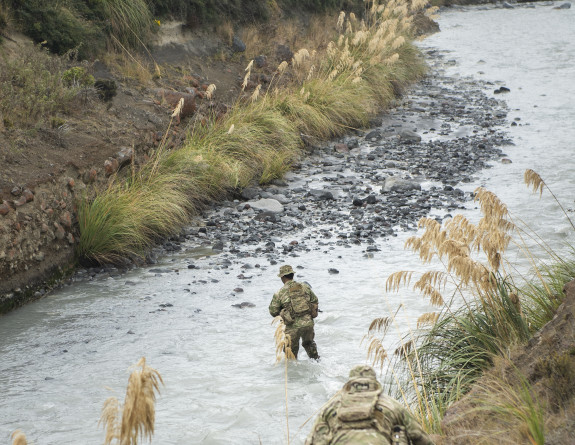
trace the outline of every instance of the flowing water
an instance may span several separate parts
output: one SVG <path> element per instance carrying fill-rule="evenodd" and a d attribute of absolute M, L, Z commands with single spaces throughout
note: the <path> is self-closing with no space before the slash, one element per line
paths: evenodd
<path fill-rule="evenodd" d="M 164 257 L 152 268 L 136 269 L 124 274 L 107 274 L 65 287 L 0 319 L 0 442 L 9 443 L 9 433 L 20 427 L 34 444 L 102 444 L 104 433 L 97 423 L 104 400 L 112 394 L 123 400 L 130 365 L 144 355 L 151 366 L 159 370 L 165 383 L 157 403 L 155 444 L 287 444 L 284 364 L 275 365 L 272 321 L 267 309 L 271 296 L 280 286 L 276 269 L 253 255 L 228 265 L 221 255 L 210 256 L 189 246 L 190 250 Z M 442 32 L 420 43 L 424 51 L 435 49 L 446 54 L 445 71 L 455 76 L 468 76 L 493 82 L 493 90 L 503 85 L 512 90 L 504 96 L 510 108 L 509 120 L 520 119 L 508 130 L 516 145 L 503 148 L 513 164 L 494 163 L 493 168 L 483 171 L 478 180 L 462 187 L 469 191 L 482 184 L 497 194 L 509 207 L 516 219 L 523 219 L 558 251 L 574 236 L 568 220 L 545 191 L 542 199 L 531 195 L 523 184 L 523 170 L 533 168 L 545 179 L 569 213 L 573 207 L 574 169 L 571 157 L 575 131 L 575 26 L 575 10 L 553 10 L 550 3 L 512 9 L 474 8 L 444 12 L 439 20 Z M 373 317 L 390 315 L 401 302 L 404 306 L 399 316 L 401 330 L 413 325 L 418 315 L 431 309 L 422 298 L 409 292 L 384 296 L 385 280 L 389 273 L 400 270 L 423 270 L 417 258 L 402 249 L 410 232 L 391 238 L 380 245 L 380 251 L 368 256 L 360 247 L 325 247 L 288 260 L 299 267 L 297 279 L 309 281 L 319 298 L 322 311 L 315 327 L 321 362 L 309 361 L 302 350 L 298 363 L 289 363 L 287 389 L 291 443 L 302 444 L 312 424 L 303 425 L 342 384 L 351 366 L 366 361 L 366 347 L 360 343 Z M 230 304 L 248 300 L 257 306 L 238 310 Z M 470 204 L 467 216 L 477 219 L 478 213 Z M 339 274 L 327 274 L 328 267 L 340 270 Z M 192 256 L 196 269 L 186 268 Z M 282 241 L 297 239 L 295 234 Z M 233 291 L 241 285 L 243 293 Z"/>

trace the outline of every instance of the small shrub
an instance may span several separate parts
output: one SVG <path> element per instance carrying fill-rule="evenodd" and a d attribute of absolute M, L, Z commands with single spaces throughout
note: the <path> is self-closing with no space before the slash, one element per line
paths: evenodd
<path fill-rule="evenodd" d="M 104 101 L 108 101 L 112 99 L 117 93 L 117 85 L 115 81 L 110 79 L 100 79 L 94 82 L 94 86 L 98 93 L 98 96 Z"/>
<path fill-rule="evenodd" d="M 69 87 L 86 87 L 93 86 L 95 82 L 94 77 L 88 73 L 84 67 L 76 66 L 64 71 L 62 78 L 65 85 Z"/>

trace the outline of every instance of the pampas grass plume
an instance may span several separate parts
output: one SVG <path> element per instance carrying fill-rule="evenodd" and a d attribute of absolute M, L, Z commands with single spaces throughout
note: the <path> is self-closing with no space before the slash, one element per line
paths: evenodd
<path fill-rule="evenodd" d="M 12 440 L 13 440 L 12 445 L 27 445 L 27 439 L 24 433 L 20 430 L 17 430 L 13 432 L 11 436 Z"/>

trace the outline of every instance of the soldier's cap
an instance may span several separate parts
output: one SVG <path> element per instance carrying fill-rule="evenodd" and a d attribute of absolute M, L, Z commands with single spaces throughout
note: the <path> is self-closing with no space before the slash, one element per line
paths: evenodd
<path fill-rule="evenodd" d="M 280 267 L 278 277 L 280 277 L 280 278 L 286 275 L 292 274 L 296 274 L 295 273 L 293 269 L 290 265 L 284 265 Z"/>
<path fill-rule="evenodd" d="M 376 380 L 376 374 L 374 370 L 371 366 L 365 365 L 359 365 L 352 368 L 352 369 L 349 374 L 349 379 L 356 378 L 370 378 Z"/>
<path fill-rule="evenodd" d="M 349 391 L 354 392 L 353 387 L 357 384 L 364 387 L 369 388 L 369 390 L 377 390 L 381 389 L 381 385 L 377 379 L 376 374 L 372 367 L 365 365 L 354 366 L 350 372 L 348 381 L 344 386 L 344 391 Z M 362 389 L 363 391 L 367 389 Z"/>

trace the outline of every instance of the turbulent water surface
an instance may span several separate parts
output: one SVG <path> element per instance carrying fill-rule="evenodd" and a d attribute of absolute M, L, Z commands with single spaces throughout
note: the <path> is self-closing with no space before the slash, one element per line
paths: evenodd
<path fill-rule="evenodd" d="M 165 383 L 157 404 L 155 444 L 287 444 L 284 364 L 275 365 L 273 331 L 267 308 L 272 294 L 282 285 L 276 275 L 278 266 L 254 255 L 227 263 L 222 255 L 208 255 L 189 246 L 190 250 L 162 257 L 154 267 L 133 270 L 125 274 L 107 274 L 71 285 L 0 319 L 0 441 L 6 444 L 13 429 L 24 429 L 31 443 L 52 445 L 103 442 L 104 433 L 97 423 L 104 400 L 112 394 L 123 400 L 129 366 L 145 355 L 149 364 L 160 371 Z M 515 218 L 524 220 L 559 250 L 574 234 L 569 222 L 546 192 L 542 200 L 530 194 L 522 182 L 524 169 L 533 168 L 546 180 L 568 211 L 573 207 L 574 166 L 571 159 L 575 130 L 575 39 L 575 10 L 554 10 L 551 3 L 513 9 L 473 8 L 444 12 L 439 20 L 442 32 L 421 43 L 423 51 L 438 51 L 443 54 L 446 74 L 494 82 L 486 91 L 489 96 L 502 85 L 511 90 L 503 96 L 509 107 L 508 132 L 516 145 L 503 147 L 512 164 L 496 162 L 460 188 L 469 191 L 483 184 L 507 203 Z M 291 443 L 303 443 L 312 423 L 304 424 L 341 385 L 352 365 L 365 362 L 366 348 L 361 342 L 373 317 L 389 315 L 403 302 L 399 325 L 402 330 L 414 325 L 415 318 L 431 308 L 422 298 L 409 292 L 385 295 L 385 280 L 389 273 L 400 270 L 423 270 L 416 257 L 402 250 L 404 241 L 414 232 L 403 232 L 380 243 L 378 252 L 366 256 L 364 246 L 326 246 L 285 259 L 298 268 L 298 278 L 309 282 L 319 297 L 321 312 L 315 330 L 321 362 L 309 361 L 302 350 L 299 362 L 289 364 L 287 388 Z M 240 309 L 230 305 L 244 301 L 252 302 L 256 307 Z M 303 233 L 286 236 L 279 244 L 303 238 Z M 471 203 L 466 214 L 475 219 L 478 214 Z M 339 270 L 339 274 L 328 274 L 329 267 Z M 196 268 L 187 269 L 192 259 Z"/>

